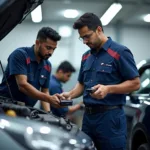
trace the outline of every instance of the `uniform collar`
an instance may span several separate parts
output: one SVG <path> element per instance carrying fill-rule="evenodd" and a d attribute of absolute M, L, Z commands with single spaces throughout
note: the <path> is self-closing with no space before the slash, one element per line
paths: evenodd
<path fill-rule="evenodd" d="M 112 42 L 112 40 L 109 36 L 108 39 L 104 44 L 102 47 L 102 49 L 106 50 L 107 51 L 110 46 Z"/>
<path fill-rule="evenodd" d="M 34 46 L 36 45 L 33 45 L 30 50 L 29 53 L 29 54 L 31 61 L 36 61 L 37 62 L 34 50 Z M 46 61 L 42 60 L 41 60 L 38 68 L 40 69 L 41 68 L 46 65 Z"/>
<path fill-rule="evenodd" d="M 34 46 L 36 45 L 33 45 L 29 51 L 29 54 L 31 61 L 36 61 L 36 57 L 34 51 Z"/>
<path fill-rule="evenodd" d="M 90 49 L 91 54 L 97 54 L 102 50 L 103 50 L 107 51 L 110 46 L 112 42 L 112 40 L 109 36 L 108 39 L 100 49 L 98 53 L 97 53 L 91 49 L 91 51 Z"/>
<path fill-rule="evenodd" d="M 61 88 L 62 86 L 62 85 L 60 81 L 61 80 L 59 80 L 54 76 L 56 75 L 52 75 L 52 77 L 59 85 L 60 83 Z"/>

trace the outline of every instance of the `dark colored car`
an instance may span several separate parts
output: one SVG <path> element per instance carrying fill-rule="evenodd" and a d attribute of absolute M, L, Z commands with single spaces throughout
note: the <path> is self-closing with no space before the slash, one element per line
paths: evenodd
<path fill-rule="evenodd" d="M 2 40 L 16 25 L 22 22 L 31 11 L 35 9 L 38 5 L 42 4 L 44 0 L 0 0 L 0 40 Z"/>
<path fill-rule="evenodd" d="M 62 130 L 71 136 L 74 136 L 74 140 L 75 138 L 78 142 L 78 149 L 81 150 L 95 150 L 95 147 L 93 142 L 90 137 L 80 130 L 77 125 L 74 124 L 67 119 L 65 118 L 58 117 L 52 114 L 53 113 L 48 113 L 42 110 L 36 108 L 23 106 L 18 105 L 11 103 L 7 97 L 7 101 L 6 102 L 6 98 L 0 97 L 0 105 L 4 112 L 6 112 L 9 110 L 13 110 L 16 114 L 18 117 L 23 118 L 29 121 L 30 120 L 32 123 L 32 121 L 36 121 L 35 124 L 41 122 L 46 124 L 50 126 L 52 125 L 53 126 L 59 130 Z M 19 122 L 21 123 L 20 120 Z M 30 122 L 28 122 L 28 123 L 29 124 Z"/>
<path fill-rule="evenodd" d="M 129 150 L 150 150 L 150 60 L 143 60 L 143 61 L 138 64 L 140 64 L 139 71 L 140 76 L 141 86 L 139 90 L 130 94 L 127 97 L 127 102 L 124 108 L 127 118 L 128 131 L 129 143 Z"/>
<path fill-rule="evenodd" d="M 80 142 L 82 141 L 74 136 L 76 135 L 70 134 L 64 130 L 60 129 L 59 128 L 55 126 L 37 122 L 17 117 L 15 118 L 4 115 L 0 115 L 0 131 L 1 135 L 0 140 L 0 148 L 4 150 L 8 150 L 12 149 L 17 150 L 63 150 L 87 150 L 84 145 L 84 144 Z"/>
<path fill-rule="evenodd" d="M 8 117 L 4 115 L 0 117 L 0 149 L 13 149 L 17 150 L 28 149 L 61 150 L 74 150 L 72 149 L 81 150 L 95 150 L 95 148 L 91 138 L 81 131 L 76 125 L 72 123 L 68 120 L 64 118 L 59 118 L 49 113 L 33 108 L 24 106 L 20 106 L 21 103 L 12 99 L 0 97 L 0 114 L 4 113 L 10 109 L 16 112 L 18 117 L 14 118 Z M 44 0 L 0 0 L 0 40 L 2 40 L 15 26 L 23 21 L 27 15 L 39 5 L 43 3 Z M 40 130 L 41 126 L 46 126 L 54 131 L 53 134 L 42 135 Z M 26 136 L 26 128 L 31 127 L 30 129 L 35 130 L 35 134 L 30 134 L 32 135 L 27 134 L 27 139 Z M 68 135 L 68 138 L 73 139 L 70 144 L 64 135 Z M 3 75 L 5 75 L 3 69 L 1 61 L 0 60 L 0 65 Z M 40 125 L 41 121 L 45 124 Z M 10 93 L 11 96 L 11 90 Z"/>

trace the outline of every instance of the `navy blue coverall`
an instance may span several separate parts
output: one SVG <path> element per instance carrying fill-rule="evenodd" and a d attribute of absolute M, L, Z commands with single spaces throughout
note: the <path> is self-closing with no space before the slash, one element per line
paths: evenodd
<path fill-rule="evenodd" d="M 106 106 L 123 106 L 126 102 L 126 94 L 107 94 L 105 98 L 99 100 L 92 97 L 91 98 L 90 94 L 85 90 L 98 84 L 107 85 L 113 85 L 121 83 L 127 80 L 133 79 L 139 75 L 136 67 L 134 59 L 132 54 L 128 48 L 115 42 L 109 37 L 108 40 L 99 51 L 98 53 L 94 53 L 92 49 L 84 53 L 82 59 L 80 71 L 78 79 L 79 82 L 84 85 L 83 101 L 86 107 L 96 107 L 105 105 Z M 90 114 L 85 111 L 83 119 L 82 130 L 92 138 L 98 150 L 125 150 L 126 144 L 126 119 L 123 108 L 121 107 L 109 110 L 102 112 L 92 113 Z"/>
<path fill-rule="evenodd" d="M 53 75 L 52 75 L 50 79 L 50 83 L 49 92 L 51 95 L 58 93 L 62 93 L 63 91 L 61 82 Z M 68 107 L 59 108 L 55 108 L 51 106 L 51 110 L 53 114 L 59 117 L 63 117 L 67 115 L 66 114 L 68 111 Z"/>
<path fill-rule="evenodd" d="M 49 84 L 51 69 L 51 65 L 49 61 L 48 60 L 44 60 L 39 63 L 36 60 L 35 54 L 34 52 L 34 48 L 33 46 L 31 47 L 22 47 L 17 49 L 11 53 L 8 59 L 8 63 L 6 68 L 5 73 L 12 95 L 13 99 L 24 102 L 27 106 L 34 106 L 37 101 L 37 99 L 32 99 L 34 98 L 29 97 L 20 91 L 16 82 L 15 75 L 19 75 L 19 74 L 28 76 L 27 77 L 27 81 L 38 90 L 40 90 L 40 88 L 49 88 Z M 6 81 L 4 77 L 3 76 L 2 82 L 0 85 L 0 95 L 6 97 L 10 97 L 10 93 L 6 84 Z"/>

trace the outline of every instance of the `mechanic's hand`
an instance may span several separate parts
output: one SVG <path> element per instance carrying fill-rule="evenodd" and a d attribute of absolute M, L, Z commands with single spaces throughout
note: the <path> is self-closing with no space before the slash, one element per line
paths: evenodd
<path fill-rule="evenodd" d="M 60 105 L 60 101 L 57 94 L 56 94 L 54 95 L 53 95 L 49 97 L 49 101 L 52 106 L 56 108 L 60 108 L 61 106 Z"/>
<path fill-rule="evenodd" d="M 64 92 L 60 94 L 62 95 L 61 96 L 64 98 L 66 99 L 64 100 L 71 100 L 71 97 L 70 92 Z"/>
<path fill-rule="evenodd" d="M 56 93 L 55 96 L 57 96 L 59 100 L 65 100 L 65 97 L 63 95 Z"/>
<path fill-rule="evenodd" d="M 103 99 L 108 93 L 109 91 L 108 87 L 104 85 L 98 84 L 98 85 L 91 87 L 95 90 L 96 90 L 94 93 L 90 94 L 93 98 L 99 99 Z"/>

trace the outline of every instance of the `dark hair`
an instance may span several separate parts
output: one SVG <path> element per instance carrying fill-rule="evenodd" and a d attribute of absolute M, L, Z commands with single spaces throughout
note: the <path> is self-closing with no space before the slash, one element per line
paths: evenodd
<path fill-rule="evenodd" d="M 40 29 L 37 35 L 37 39 L 43 42 L 45 42 L 47 39 L 48 38 L 54 41 L 59 41 L 61 38 L 61 36 L 53 29 L 49 27 L 44 27 Z"/>
<path fill-rule="evenodd" d="M 96 30 L 99 25 L 102 29 L 103 32 L 103 27 L 99 17 L 93 13 L 86 13 L 84 14 L 74 23 L 73 28 L 75 29 L 79 29 L 85 26 L 86 26 L 90 29 L 94 31 Z"/>
<path fill-rule="evenodd" d="M 67 61 L 63 61 L 58 67 L 56 72 L 59 72 L 57 71 L 61 70 L 65 73 L 70 72 L 75 72 L 76 71 L 75 68 L 71 65 L 72 64 Z"/>

